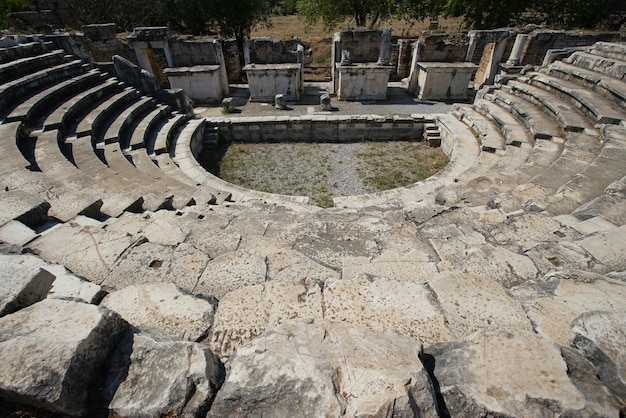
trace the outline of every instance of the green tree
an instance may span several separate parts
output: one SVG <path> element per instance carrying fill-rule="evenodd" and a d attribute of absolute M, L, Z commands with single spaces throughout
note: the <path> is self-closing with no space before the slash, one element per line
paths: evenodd
<path fill-rule="evenodd" d="M 623 0 L 550 0 L 543 2 L 538 2 L 535 9 L 544 16 L 545 22 L 552 27 L 567 28 L 606 28 L 614 30 L 619 30 L 621 26 L 626 23 L 626 2 Z"/>
<path fill-rule="evenodd" d="M 524 0 L 510 0 L 506 1 L 498 0 L 443 0 L 438 9 L 443 15 L 447 16 L 462 17 L 465 26 L 470 29 L 492 29 L 500 27 L 505 27 L 515 22 L 526 9 L 529 5 L 529 2 Z"/>
<path fill-rule="evenodd" d="M 113 1 L 91 0 L 73 0 L 71 5 L 78 15 L 78 19 L 82 24 L 109 23 L 113 22 L 117 24 L 118 30 L 125 31 L 132 31 L 134 27 L 141 26 L 163 25 L 166 21 L 165 6 L 163 0 L 129 0 Z"/>
<path fill-rule="evenodd" d="M 255 25 L 260 24 L 270 25 L 269 17 L 273 8 L 276 4 L 276 0 L 214 0 L 211 4 L 211 20 L 217 29 L 218 33 L 224 37 L 234 37 L 242 50 L 244 40 L 248 38 Z"/>
<path fill-rule="evenodd" d="M 8 28 L 8 23 L 7 14 L 13 12 L 26 11 L 31 10 L 30 6 L 26 0 L 0 0 L 0 29 Z"/>

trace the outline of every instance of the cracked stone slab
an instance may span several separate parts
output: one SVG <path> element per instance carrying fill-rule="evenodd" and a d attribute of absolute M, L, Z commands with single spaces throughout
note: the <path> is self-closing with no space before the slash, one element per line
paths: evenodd
<path fill-rule="evenodd" d="M 477 331 L 487 329 L 499 330 L 511 332 L 523 331 L 532 332 L 532 327 L 520 303 L 509 296 L 504 288 L 499 284 L 486 276 L 457 273 L 439 273 L 429 283 L 445 316 L 453 338 L 462 338 Z"/>
<path fill-rule="evenodd" d="M 54 298 L 61 299 L 68 298 L 89 303 L 95 303 L 99 302 L 103 295 L 101 287 L 91 282 L 85 280 L 71 273 L 62 265 L 49 263 L 33 255 L 22 254 L 20 255 L 0 255 L 0 261 L 7 261 L 13 263 L 36 267 L 46 270 L 55 276 L 54 282 L 52 284 L 48 293 L 47 298 Z"/>
<path fill-rule="evenodd" d="M 453 336 L 447 325 L 443 312 L 439 309 L 433 296 L 424 284 L 416 282 L 403 282 L 386 278 L 380 278 L 369 280 L 364 274 L 351 279 L 337 280 L 327 283 L 324 292 L 325 311 L 324 318 L 329 320 L 350 323 L 376 330 L 390 330 L 419 339 L 427 344 L 449 340 Z"/>
<path fill-rule="evenodd" d="M 626 350 L 626 312 L 617 313 L 602 311 L 595 311 L 582 314 L 572 324 L 572 345 L 582 351 L 589 360 L 595 365 L 597 373 L 600 379 L 609 389 L 614 394 L 623 401 L 626 400 Z"/>
<path fill-rule="evenodd" d="M 107 229 L 127 233 L 138 237 L 143 236 L 149 241 L 157 244 L 174 246 L 186 239 L 188 232 L 182 229 L 174 219 L 169 219 L 174 216 L 162 214 L 170 211 L 160 211 L 158 212 L 148 212 L 141 214 L 137 214 L 126 212 L 119 217 L 114 219 L 107 223 Z"/>
<path fill-rule="evenodd" d="M 118 259 L 135 241 L 133 237 L 123 232 L 111 231 L 95 226 L 83 226 L 71 221 L 57 227 L 29 243 L 27 247 L 45 260 L 63 265 L 75 274 L 97 284 L 101 284 L 113 268 Z"/>
<path fill-rule="evenodd" d="M 583 240 L 578 244 L 599 261 L 606 267 L 606 271 L 626 270 L 626 240 L 626 224 L 617 228 L 604 233 L 599 233 Z"/>
<path fill-rule="evenodd" d="M 213 417 L 229 416 L 233 417 L 274 415 L 279 416 L 411 416 L 438 417 L 434 390 L 420 359 L 421 343 L 411 338 L 388 332 L 374 331 L 349 324 L 318 320 L 290 320 L 269 331 L 238 350 L 229 362 L 229 375 L 218 393 L 208 416 Z"/>
<path fill-rule="evenodd" d="M 45 299 L 56 277 L 46 270 L 33 266 L 25 265 L 4 261 L 0 261 L 0 317 L 12 313 Z"/>
<path fill-rule="evenodd" d="M 165 340 L 139 333 L 128 333 L 113 354 L 105 386 L 106 397 L 110 399 L 108 407 L 110 413 L 123 417 L 186 416 L 204 416 L 208 410 L 214 397 L 224 380 L 224 367 L 217 357 L 204 345 L 187 341 L 177 341 Z"/>
<path fill-rule="evenodd" d="M 506 288 L 509 288 L 529 280 L 535 279 L 538 273 L 537 268 L 529 257 L 513 252 L 505 248 L 496 246 L 490 244 L 486 244 L 478 247 L 470 248 L 464 258 L 456 259 L 448 259 L 438 264 L 439 271 L 460 271 L 480 275 L 486 275 Z"/>
<path fill-rule="evenodd" d="M 351 279 L 362 274 L 379 277 L 384 277 L 398 281 L 405 282 L 426 283 L 434 275 L 438 273 L 436 263 L 424 261 L 412 261 L 413 257 L 403 257 L 396 255 L 395 256 L 379 257 L 372 260 L 365 258 L 345 259 L 341 276 L 346 279 Z M 417 257 L 424 258 L 428 261 L 428 257 Z"/>
<path fill-rule="evenodd" d="M 125 320 L 135 327 L 143 331 L 155 334 L 164 334 L 175 340 L 197 341 L 207 335 L 213 321 L 215 307 L 206 301 L 184 293 L 173 284 L 161 283 L 151 283 L 153 284 L 133 285 L 107 295 L 100 304 L 118 313 Z"/>
<path fill-rule="evenodd" d="M 302 280 L 307 279 L 319 280 L 323 282 L 334 279 L 339 279 L 342 275 L 338 272 L 322 265 L 294 250 L 281 250 L 273 253 L 267 256 L 267 280 L 280 281 Z"/>
<path fill-rule="evenodd" d="M 253 251 L 247 250 L 242 250 L 223 254 L 213 259 L 207 263 L 206 267 L 198 282 L 195 292 L 205 295 L 210 295 L 220 299 L 230 292 L 243 287 L 259 284 L 265 282 L 267 269 L 265 257 L 261 257 Z"/>
<path fill-rule="evenodd" d="M 230 292 L 220 302 L 215 317 L 208 343 L 212 350 L 224 360 L 228 359 L 238 347 L 249 342 L 255 337 L 289 319 L 298 318 L 323 318 L 323 309 L 322 290 L 316 281 L 308 279 L 285 281 L 271 281 L 258 285 L 250 286 Z"/>
<path fill-rule="evenodd" d="M 566 365 L 559 350 L 552 341 L 528 332 L 480 331 L 460 340 L 432 345 L 426 349 L 427 366 L 438 381 L 449 416 L 549 416 L 574 414 L 585 408 L 585 400 L 583 396 L 568 378 Z"/>
<path fill-rule="evenodd" d="M 107 357 L 128 325 L 115 313 L 107 309 L 84 303 L 51 299 L 46 299 L 12 314 L 0 318 L 0 355 L 3 359 L 0 363 L 0 393 L 2 397 L 16 402 L 29 404 L 59 413 L 74 416 L 84 416 L 89 405 L 87 401 L 88 391 L 104 364 Z"/>
<path fill-rule="evenodd" d="M 550 339 L 563 346 L 568 346 L 570 341 L 570 326 L 573 321 L 582 314 L 589 311 L 602 310 L 616 312 L 626 312 L 626 283 L 611 279 L 585 275 L 582 280 L 570 279 L 554 279 L 542 282 L 530 282 L 510 290 L 512 295 L 521 300 L 535 330 L 538 334 Z"/>

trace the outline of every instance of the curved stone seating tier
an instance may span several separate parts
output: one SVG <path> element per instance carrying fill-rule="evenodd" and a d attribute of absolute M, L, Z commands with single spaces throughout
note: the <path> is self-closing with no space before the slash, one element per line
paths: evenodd
<path fill-rule="evenodd" d="M 159 176 L 155 177 L 151 176 L 149 172 L 140 171 L 130 160 L 129 156 L 124 155 L 117 143 L 103 145 L 102 149 L 103 151 L 103 156 L 108 167 L 114 171 L 117 175 L 126 180 L 131 184 L 135 183 L 157 195 L 164 193 L 168 197 L 170 207 L 178 209 L 186 206 L 190 203 L 194 189 L 179 187 L 179 183 L 170 188 L 167 184 L 160 181 Z"/>
<path fill-rule="evenodd" d="M 571 81 L 565 80 L 539 73 L 526 73 L 530 78 L 531 85 L 539 85 L 543 89 L 555 93 L 560 97 L 565 99 L 591 118 L 597 123 L 619 124 L 624 115 L 614 104 L 612 101 L 607 101 L 605 97 L 590 89 L 581 89 L 581 86 Z"/>
<path fill-rule="evenodd" d="M 514 95 L 500 89 L 489 89 L 490 93 L 482 96 L 486 99 L 494 101 L 501 106 L 508 110 L 522 122 L 534 136 L 537 139 L 549 139 L 557 138 L 563 140 L 565 135 L 562 128 L 558 125 L 554 123 L 554 119 L 552 118 L 533 103 L 526 100 L 522 97 Z"/>
<path fill-rule="evenodd" d="M 150 138 L 157 136 L 157 127 L 172 114 L 172 108 L 168 105 L 157 105 L 154 109 L 144 114 L 142 118 L 131 128 L 127 128 L 132 131 L 127 136 L 129 140 L 122 143 L 122 147 L 125 151 L 129 149 L 136 149 L 147 146 L 151 142 Z"/>
<path fill-rule="evenodd" d="M 22 58 L 30 57 L 42 54 L 46 51 L 46 46 L 41 42 L 28 42 L 26 43 L 22 43 L 9 47 L 4 48 L 0 48 L 0 63 L 7 63 Z"/>
<path fill-rule="evenodd" d="M 4 64 L 0 64 L 0 83 L 3 84 L 35 72 L 45 68 L 51 67 L 63 63 L 65 60 L 65 52 L 62 50 L 56 50 L 54 51 L 30 57 L 18 59 Z"/>
<path fill-rule="evenodd" d="M 41 91 L 22 102 L 15 107 L 4 121 L 25 121 L 31 126 L 38 127 L 36 123 L 39 118 L 50 112 L 50 108 L 60 103 L 67 97 L 76 92 L 92 86 L 103 81 L 106 76 L 102 74 L 97 70 L 91 70 L 86 73 L 58 83 Z"/>
<path fill-rule="evenodd" d="M 516 95 L 520 95 L 527 100 L 540 106 L 548 111 L 550 115 L 558 121 L 564 130 L 578 132 L 582 131 L 586 128 L 590 128 L 593 126 L 581 112 L 568 102 L 556 96 L 537 87 L 521 82 L 511 80 L 502 88 Z"/>
<path fill-rule="evenodd" d="M 127 87 L 122 91 L 117 93 L 101 102 L 80 119 L 73 133 L 78 137 L 93 135 L 97 137 L 102 134 L 101 131 L 103 127 L 112 115 L 121 110 L 139 98 L 140 94 L 137 90 L 131 87 Z"/>
<path fill-rule="evenodd" d="M 158 131 L 150 140 L 146 145 L 146 150 L 148 155 L 157 154 L 167 153 L 168 145 L 175 136 L 181 127 L 189 118 L 189 116 L 182 114 L 175 114 L 158 127 Z"/>
<path fill-rule="evenodd" d="M 459 119 L 469 126 L 475 134 L 479 136 L 482 151 L 494 153 L 498 151 L 503 151 L 506 147 L 506 140 L 496 125 L 491 121 L 483 117 L 470 105 L 455 105 L 455 115 L 458 115 Z"/>
<path fill-rule="evenodd" d="M 149 97 L 141 97 L 138 101 L 129 106 L 126 106 L 121 112 L 114 116 L 114 119 L 107 125 L 106 130 L 100 129 L 105 133 L 102 135 L 96 135 L 96 142 L 104 142 L 106 143 L 119 142 L 124 149 L 128 147 L 124 144 L 129 144 L 129 139 L 124 139 L 124 131 L 145 113 L 151 110 L 155 107 L 155 100 Z"/>
<path fill-rule="evenodd" d="M 43 122 L 44 130 L 57 129 L 67 132 L 69 127 L 76 124 L 76 118 L 87 109 L 91 108 L 100 98 L 109 96 L 122 89 L 122 84 L 116 79 L 108 79 L 96 86 L 83 91 L 77 91 L 76 94 L 66 100 L 57 107 L 47 116 Z"/>
<path fill-rule="evenodd" d="M 549 74 L 561 78 L 574 81 L 588 88 L 590 87 L 599 93 L 610 98 L 615 102 L 623 107 L 626 106 L 626 82 L 600 73 L 560 61 L 558 61 L 549 65 L 545 70 Z"/>
<path fill-rule="evenodd" d="M 626 74 L 626 60 L 623 51 L 623 47 L 615 46 L 616 44 L 611 45 L 609 49 L 613 49 L 615 51 L 603 50 L 602 43 L 599 43 L 588 52 L 576 52 L 565 61 L 579 67 L 584 68 L 605 74 L 616 79 L 623 79 Z"/>
<path fill-rule="evenodd" d="M 171 207 L 171 202 L 172 196 L 164 191 L 160 190 L 152 190 L 148 189 L 144 186 L 117 174 L 114 170 L 108 167 L 104 161 L 104 151 L 94 148 L 89 138 L 66 137 L 63 148 L 71 152 L 71 156 L 76 165 L 81 171 L 95 180 L 102 183 L 105 187 L 109 187 L 126 193 L 131 201 L 131 205 L 141 211 L 141 204 L 137 207 L 136 202 L 142 203 L 144 209 L 150 210 L 154 210 Z M 125 206 L 127 201 L 121 206 Z M 105 207 L 102 211 L 106 211 Z"/>
<path fill-rule="evenodd" d="M 4 113 L 11 109 L 13 103 L 19 102 L 22 97 L 26 96 L 32 92 L 50 85 L 58 80 L 76 75 L 83 72 L 87 67 L 79 60 L 75 60 L 70 62 L 51 67 L 26 75 L 25 76 L 0 85 L 0 113 Z"/>

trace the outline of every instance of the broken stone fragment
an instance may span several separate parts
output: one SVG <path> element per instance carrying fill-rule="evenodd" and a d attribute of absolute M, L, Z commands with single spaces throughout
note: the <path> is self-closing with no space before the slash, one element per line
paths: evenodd
<path fill-rule="evenodd" d="M 229 374 L 207 417 L 282 416 L 409 416 L 432 417 L 438 416 L 433 386 L 420 360 L 421 343 L 409 337 L 389 332 L 374 331 L 343 323 L 309 319 L 287 321 L 238 349 L 229 362 Z"/>

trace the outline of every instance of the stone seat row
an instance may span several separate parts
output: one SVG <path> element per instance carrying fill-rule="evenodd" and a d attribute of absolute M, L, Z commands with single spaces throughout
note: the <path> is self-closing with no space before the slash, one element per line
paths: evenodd
<path fill-rule="evenodd" d="M 587 87 L 585 79 L 577 78 L 566 79 L 563 72 L 553 72 L 563 77 L 545 75 L 554 69 L 576 71 L 576 66 L 557 62 L 541 72 L 532 72 L 516 78 L 509 78 L 505 85 L 483 89 L 471 107 L 458 107 L 455 112 L 474 129 L 479 137 L 486 139 L 479 162 L 485 151 L 495 152 L 501 150 L 506 144 L 527 143 L 529 135 L 538 139 L 526 163 L 514 172 L 524 193 L 519 193 L 524 201 L 510 200 L 515 191 L 497 190 L 494 179 L 487 181 L 487 188 L 484 192 L 491 199 L 500 192 L 505 191 L 508 196 L 500 199 L 509 203 L 508 210 L 514 210 L 518 204 L 530 201 L 541 202 L 540 206 L 555 214 L 570 213 L 602 193 L 611 182 L 621 179 L 625 172 L 619 162 L 625 150 L 621 135 L 626 114 L 622 103 L 616 105 L 614 101 L 620 96 L 599 92 Z M 554 151 L 542 154 L 554 156 L 537 165 L 535 150 L 540 150 L 547 144 Z M 607 81 L 608 75 L 597 73 L 595 79 Z M 594 79 L 592 70 L 584 70 L 588 79 Z M 609 145 L 605 144 L 607 136 L 612 138 Z M 527 194 L 533 188 L 538 195 Z M 476 199 L 476 189 L 469 193 Z M 577 62 L 577 58 L 571 58 L 571 62 Z M 488 120 L 480 120 L 481 114 Z M 552 139 L 551 144 L 543 139 Z M 524 133 L 523 126 L 529 131 Z"/>
<path fill-rule="evenodd" d="M 1 168 L 5 191 L 15 197 L 19 194 L 23 198 L 14 200 L 10 211 L 5 211 L 2 221 L 35 211 L 40 216 L 26 223 L 32 227 L 38 227 L 49 219 L 48 215 L 65 222 L 80 212 L 93 217 L 119 215 L 121 211 L 181 207 L 193 202 L 191 195 L 200 196 L 207 201 L 215 201 L 210 191 L 204 189 L 202 195 L 196 192 L 197 185 L 185 177 L 182 172 L 169 166 L 163 171 L 148 155 L 148 147 L 154 153 L 154 144 L 144 148 L 146 139 L 171 136 L 157 131 L 161 128 L 173 128 L 162 123 L 173 111 L 168 105 L 156 106 L 152 98 L 141 98 L 136 90 L 124 87 L 122 83 L 76 60 L 57 65 L 58 60 L 67 60 L 65 55 L 57 51 L 39 56 L 25 57 L 3 64 L 2 103 L 6 105 L 2 110 L 6 116 L 1 125 L 4 155 L 12 157 L 3 160 Z M 131 148 L 131 143 L 137 149 L 134 156 L 124 155 L 121 150 Z M 50 207 L 53 203 L 49 214 L 33 208 Z M 184 122 L 184 115 L 176 115 L 174 119 Z M 143 170 L 137 170 L 136 161 L 141 161 Z M 183 182 L 173 176 L 183 177 Z M 41 69 L 47 65 L 54 67 Z"/>

